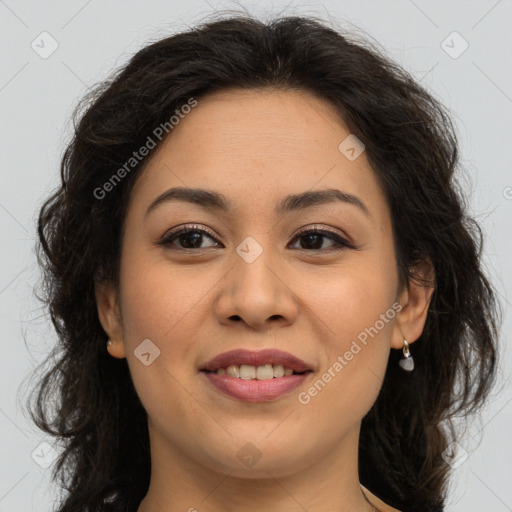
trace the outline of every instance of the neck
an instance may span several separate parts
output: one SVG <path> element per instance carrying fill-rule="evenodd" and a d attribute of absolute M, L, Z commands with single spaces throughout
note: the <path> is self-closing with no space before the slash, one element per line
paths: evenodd
<path fill-rule="evenodd" d="M 340 512 L 375 512 L 375 508 L 369 503 L 360 487 L 357 467 L 358 453 L 359 425 L 345 435 L 333 449 L 331 443 L 321 446 L 300 467 L 283 464 L 282 461 L 265 464 L 264 456 L 249 474 L 241 474 L 237 468 L 223 467 L 203 455 L 202 459 L 208 462 L 204 464 L 184 453 L 164 438 L 149 423 L 152 469 L 149 489 L 137 512 L 173 512 L 178 511 L 201 512 L 235 512 L 241 510 L 245 512 L 255 512 L 267 508 L 286 510 L 307 510 L 311 512 L 324 512 L 328 510 Z"/>

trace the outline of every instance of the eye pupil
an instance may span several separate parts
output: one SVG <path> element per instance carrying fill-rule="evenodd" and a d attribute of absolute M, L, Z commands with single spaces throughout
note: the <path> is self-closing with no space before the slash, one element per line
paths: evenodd
<path fill-rule="evenodd" d="M 179 240 L 183 247 L 186 248 L 195 248 L 200 247 L 200 243 L 200 242 L 202 238 L 202 234 L 201 233 L 196 231 L 197 232 L 189 231 L 191 232 L 184 233 L 179 236 Z M 190 244 L 186 241 L 189 240 L 193 239 L 192 243 Z M 199 244 L 196 245 L 195 242 L 198 242 L 199 240 Z"/>
<path fill-rule="evenodd" d="M 308 242 L 312 242 L 313 248 L 314 249 L 320 249 L 322 245 L 322 235 L 316 234 L 306 234 L 301 237 L 301 240 L 304 240 L 304 238 L 308 238 Z M 301 242 L 301 247 L 306 249 L 311 247 L 306 243 L 305 245 Z"/>

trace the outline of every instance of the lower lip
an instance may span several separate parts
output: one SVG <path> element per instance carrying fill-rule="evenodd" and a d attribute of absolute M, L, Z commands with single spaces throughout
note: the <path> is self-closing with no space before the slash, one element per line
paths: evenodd
<path fill-rule="evenodd" d="M 298 374 L 265 380 L 250 379 L 246 380 L 226 375 L 220 375 L 214 372 L 203 371 L 210 383 L 214 385 L 217 389 L 229 396 L 245 402 L 263 402 L 276 399 L 288 393 L 302 384 L 305 380 L 312 372 L 307 372 L 303 374 Z"/>

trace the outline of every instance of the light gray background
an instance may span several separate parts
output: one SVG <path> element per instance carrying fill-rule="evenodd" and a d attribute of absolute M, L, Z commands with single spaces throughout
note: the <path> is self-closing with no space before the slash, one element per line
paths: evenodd
<path fill-rule="evenodd" d="M 54 443 L 35 429 L 23 414 L 19 403 L 25 392 L 21 382 L 53 345 L 57 339 L 39 303 L 31 295 L 38 276 L 33 248 L 36 212 L 44 197 L 57 185 L 60 157 L 70 134 L 72 109 L 90 85 L 104 78 L 113 68 L 120 66 L 148 40 L 162 37 L 202 20 L 215 10 L 242 9 L 233 2 L 217 2 L 213 0 L 163 1 L 32 1 L 0 0 L 0 67 L 1 157 L 0 218 L 1 239 L 0 292 L 1 341 L 0 376 L 0 512 L 52 511 L 58 491 L 49 481 L 51 468 L 43 469 L 31 456 L 46 449 L 42 442 Z M 512 204 L 511 140 L 512 88 L 511 80 L 512 6 L 511 0 L 449 1 L 402 0 L 386 1 L 327 1 L 321 2 L 241 2 L 250 13 L 265 17 L 274 14 L 313 14 L 336 20 L 343 28 L 366 31 L 450 109 L 457 126 L 472 212 L 481 223 L 486 235 L 485 263 L 501 297 L 504 311 L 500 389 L 489 401 L 480 425 L 475 425 L 461 444 L 469 456 L 454 472 L 447 512 L 512 511 L 512 427 L 511 352 L 507 345 L 511 324 L 509 291 L 512 280 L 510 261 Z M 454 59 L 445 52 L 440 44 L 455 30 L 470 44 L 465 53 Z M 50 33 L 59 46 L 51 56 L 44 60 L 30 46 L 44 30 Z M 456 51 L 461 48 L 459 40 L 449 41 Z"/>

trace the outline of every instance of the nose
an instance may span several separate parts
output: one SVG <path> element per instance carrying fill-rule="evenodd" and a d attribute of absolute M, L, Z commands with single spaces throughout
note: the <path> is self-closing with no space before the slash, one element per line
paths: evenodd
<path fill-rule="evenodd" d="M 271 259 L 269 251 L 265 250 L 255 261 L 248 262 L 235 253 L 233 257 L 233 266 L 222 281 L 221 291 L 215 305 L 215 313 L 219 322 L 225 325 L 241 322 L 254 330 L 263 330 L 293 324 L 298 316 L 299 300 L 292 288 L 290 273 L 283 272 L 282 263 L 277 262 L 277 257 Z"/>

